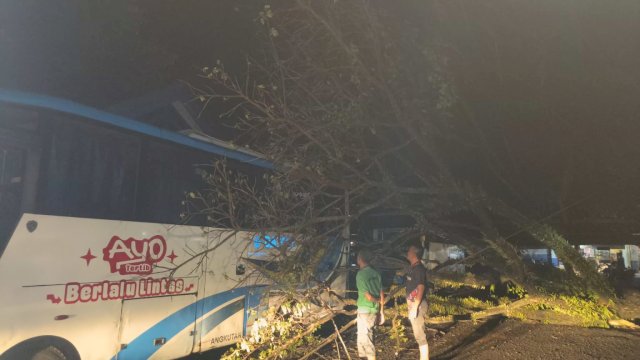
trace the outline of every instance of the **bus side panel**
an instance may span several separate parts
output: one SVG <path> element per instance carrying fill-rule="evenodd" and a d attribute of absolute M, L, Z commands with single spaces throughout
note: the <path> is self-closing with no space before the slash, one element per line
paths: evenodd
<path fill-rule="evenodd" d="M 207 271 L 205 275 L 205 291 L 202 300 L 201 317 L 198 323 L 200 352 L 238 342 L 244 335 L 245 304 L 247 295 L 252 288 L 243 283 L 245 275 L 237 271 L 239 265 L 243 265 L 242 255 L 246 248 L 246 244 L 235 233 L 228 231 L 213 231 L 208 234 L 208 247 L 215 250 L 208 254 L 207 265 Z"/>
<path fill-rule="evenodd" d="M 193 344 L 193 328 L 197 311 L 193 311 L 191 317 L 182 315 L 190 308 L 196 309 L 196 295 L 203 286 L 199 279 L 203 269 L 198 261 L 189 261 L 191 249 L 201 248 L 207 240 L 201 228 L 193 227 L 24 214 L 0 261 L 0 325 L 0 354 L 20 342 L 42 335 L 57 336 L 67 340 L 75 346 L 83 360 L 100 359 L 115 359 L 119 350 L 130 345 L 121 343 L 121 330 L 128 336 L 127 342 L 153 347 L 148 354 L 162 353 L 178 341 L 171 339 L 186 332 Z M 164 318 L 158 317 L 147 324 L 148 329 L 139 328 L 135 325 L 120 329 L 120 319 L 123 301 L 136 301 L 149 304 L 147 309 L 153 313 L 155 298 L 175 297 L 171 306 L 161 305 L 157 313 L 167 312 Z M 151 340 L 165 337 L 157 343 L 147 343 L 144 336 L 154 336 L 159 329 L 165 331 Z M 186 355 L 193 349 L 183 343 L 179 346 Z"/>
<path fill-rule="evenodd" d="M 120 337 L 120 343 L 122 348 L 117 355 L 117 360 L 138 359 L 176 359 L 192 352 L 194 343 L 193 333 L 195 324 L 196 310 L 196 295 L 191 293 L 186 295 L 170 296 L 125 300 L 123 304 Z"/>
<path fill-rule="evenodd" d="M 52 218 L 24 215 L 18 225 L 0 261 L 0 282 L 3 288 L 0 294 L 0 354 L 21 342 L 39 336 L 58 336 L 71 342 L 81 354 L 83 359 L 100 359 L 109 358 L 117 350 L 117 340 L 121 303 L 117 301 L 100 302 L 99 306 L 90 301 L 73 301 L 71 292 L 65 300 L 65 291 L 73 292 L 77 287 L 67 289 L 65 284 L 72 283 L 80 284 L 90 279 L 100 279 L 99 271 L 92 271 L 81 257 L 92 247 L 91 238 L 85 235 L 79 226 L 68 226 L 60 229 Z M 37 227 L 32 233 L 26 228 L 29 221 L 37 222 Z"/>

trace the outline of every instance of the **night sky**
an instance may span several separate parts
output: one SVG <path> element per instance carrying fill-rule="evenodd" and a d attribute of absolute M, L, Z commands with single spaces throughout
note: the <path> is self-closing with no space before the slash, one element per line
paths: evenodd
<path fill-rule="evenodd" d="M 244 57 L 245 47 L 255 31 L 253 24 L 254 11 L 233 1 L 97 1 L 73 0 L 65 1 L 1 0 L 0 8 L 0 87 L 30 91 L 73 99 L 83 103 L 104 107 L 132 97 L 137 97 L 180 80 L 191 81 L 202 67 L 209 65 L 220 59 L 231 67 Z"/>
<path fill-rule="evenodd" d="M 539 209 L 550 203 L 549 211 L 577 201 L 586 201 L 568 217 L 554 219 L 557 223 L 590 224 L 598 229 L 588 230 L 582 225 L 567 225 L 570 231 L 607 232 L 616 227 L 626 236 L 640 227 L 640 149 L 637 138 L 640 128 L 640 6 L 638 0 L 602 1 L 502 1 L 495 0 L 472 5 L 453 1 L 442 7 L 435 6 L 439 21 L 437 29 L 461 98 L 465 106 L 477 116 L 489 143 L 500 156 L 501 164 L 512 173 L 526 199 L 540 199 Z M 263 1 L 88 1 L 0 0 L 0 87 L 49 94 L 104 108 L 173 84 L 180 80 L 195 82 L 198 71 L 220 59 L 231 72 L 242 71 L 245 56 L 255 48 L 256 15 Z M 456 160 L 454 154 L 451 161 L 459 161 L 460 172 L 474 173 L 475 159 L 465 157 Z M 432 18 L 432 14 L 425 14 L 425 21 Z"/>

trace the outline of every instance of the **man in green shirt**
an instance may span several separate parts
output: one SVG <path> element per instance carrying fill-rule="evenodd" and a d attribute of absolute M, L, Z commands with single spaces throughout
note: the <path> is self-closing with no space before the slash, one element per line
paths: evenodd
<path fill-rule="evenodd" d="M 384 295 L 382 289 L 381 277 L 379 273 L 369 265 L 371 258 L 370 252 L 366 250 L 361 250 L 358 254 L 357 259 L 357 263 L 360 269 L 356 276 L 356 283 L 358 291 L 358 295 L 357 304 L 358 308 L 357 321 L 357 339 L 358 353 L 360 357 L 365 357 L 369 360 L 376 360 L 376 355 L 373 331 L 375 324 L 377 315 L 382 311 L 382 306 L 384 303 Z"/>

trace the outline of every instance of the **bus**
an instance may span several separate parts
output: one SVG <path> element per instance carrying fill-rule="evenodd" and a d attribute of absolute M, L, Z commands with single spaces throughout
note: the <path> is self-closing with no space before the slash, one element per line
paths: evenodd
<path fill-rule="evenodd" d="M 195 138 L 58 98 L 0 89 L 0 287 L 0 359 L 114 359 L 173 359 L 235 343 L 244 337 L 261 310 L 265 308 L 269 284 L 258 278 L 247 278 L 248 261 L 269 255 L 264 235 L 207 227 L 196 217 L 186 224 L 179 217 L 185 193 L 202 187 L 201 178 L 192 165 L 210 163 L 215 158 L 226 158 L 231 166 L 258 177 L 266 171 L 273 171 L 273 165 L 259 154 L 237 149 L 221 141 L 207 141 L 206 137 Z M 334 251 L 324 268 L 330 272 L 342 259 L 343 250 Z"/>

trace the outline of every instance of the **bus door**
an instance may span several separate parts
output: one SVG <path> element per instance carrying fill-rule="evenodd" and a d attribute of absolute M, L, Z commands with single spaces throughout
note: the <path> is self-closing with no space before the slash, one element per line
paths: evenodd
<path fill-rule="evenodd" d="M 173 359 L 183 357 L 192 353 L 194 345 L 196 310 L 196 293 L 182 295 L 132 299 L 123 300 L 122 312 L 120 322 L 120 350 L 116 358 L 120 360 L 131 359 Z"/>

